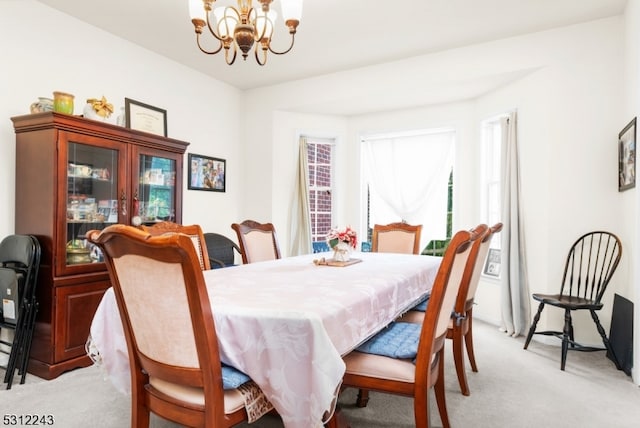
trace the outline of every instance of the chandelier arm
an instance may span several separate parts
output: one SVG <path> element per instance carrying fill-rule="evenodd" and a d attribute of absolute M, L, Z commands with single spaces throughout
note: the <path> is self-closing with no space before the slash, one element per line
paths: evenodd
<path fill-rule="evenodd" d="M 235 61 L 237 54 L 237 50 L 234 45 L 233 54 L 233 56 L 230 62 L 228 58 L 229 50 L 230 49 L 226 49 L 225 52 L 225 60 L 228 65 L 232 65 Z"/>
<path fill-rule="evenodd" d="M 259 49 L 259 45 L 256 45 L 256 47 L 254 51 L 255 55 L 255 59 L 257 63 L 261 66 L 264 66 L 267 62 L 267 50 L 263 49 Z M 260 60 L 259 54 L 259 50 L 261 50 L 263 53 L 263 61 Z"/>
<path fill-rule="evenodd" d="M 206 24 L 209 31 L 222 45 L 223 40 L 215 31 L 211 24 L 210 17 L 211 11 L 209 11 L 205 13 L 206 17 Z"/>
<path fill-rule="evenodd" d="M 200 42 L 200 36 L 198 33 L 197 38 L 197 45 L 200 51 L 208 55 L 213 55 L 219 53 L 223 47 L 223 45 L 222 41 L 219 41 L 219 46 L 216 50 L 209 51 L 203 48 Z"/>
<path fill-rule="evenodd" d="M 288 53 L 293 48 L 295 41 L 295 33 L 293 33 L 291 39 L 291 43 L 289 47 L 284 51 L 279 52 L 272 49 L 271 47 L 271 43 L 269 43 L 269 45 L 268 50 L 272 53 L 278 55 L 282 55 Z"/>

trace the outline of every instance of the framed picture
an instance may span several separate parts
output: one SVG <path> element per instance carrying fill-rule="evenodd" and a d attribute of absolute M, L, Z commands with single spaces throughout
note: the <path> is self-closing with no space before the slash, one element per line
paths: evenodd
<path fill-rule="evenodd" d="M 485 263 L 483 274 L 490 277 L 498 278 L 500 277 L 501 263 L 501 254 L 499 249 L 489 249 L 489 251 Z"/>
<path fill-rule="evenodd" d="M 125 98 L 125 123 L 126 127 L 167 137 L 167 115 L 165 110 L 127 98 Z"/>
<path fill-rule="evenodd" d="M 618 142 L 618 183 L 619 191 L 623 191 L 635 187 L 636 181 L 636 117 L 619 133 Z"/>
<path fill-rule="evenodd" d="M 188 189 L 193 190 L 201 190 L 222 192 L 226 192 L 226 161 L 223 159 L 190 153 L 188 155 Z"/>

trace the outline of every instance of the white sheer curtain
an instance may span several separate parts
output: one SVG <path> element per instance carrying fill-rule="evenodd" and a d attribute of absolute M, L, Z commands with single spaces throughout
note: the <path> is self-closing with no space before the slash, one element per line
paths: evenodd
<path fill-rule="evenodd" d="M 312 253 L 311 234 L 311 224 L 309 206 L 309 175 L 308 160 L 307 139 L 301 136 L 299 144 L 299 156 L 297 173 L 292 204 L 290 227 L 290 242 L 289 255 L 293 256 Z"/>
<path fill-rule="evenodd" d="M 502 330 L 515 337 L 527 332 L 530 321 L 530 305 L 529 286 L 527 276 L 522 208 L 520 204 L 520 183 L 517 132 L 517 114 L 513 112 L 501 119 L 502 147 L 502 174 L 501 181 L 503 185 L 502 198 L 502 209 L 503 229 L 501 233 L 502 257 L 501 291 L 502 315 Z"/>
<path fill-rule="evenodd" d="M 452 167 L 455 129 L 446 129 L 428 130 L 417 133 L 373 136 L 363 138 L 363 155 L 364 177 L 369 186 L 370 194 L 370 224 L 384 224 L 403 220 L 411 224 L 423 224 L 421 247 L 433 239 L 446 239 L 447 205 L 447 192 L 449 175 Z"/>

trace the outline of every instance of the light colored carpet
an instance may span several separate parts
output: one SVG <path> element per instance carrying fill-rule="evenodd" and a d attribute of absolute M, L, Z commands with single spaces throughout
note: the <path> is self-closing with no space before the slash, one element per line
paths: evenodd
<path fill-rule="evenodd" d="M 533 342 L 526 351 L 522 349 L 523 338 L 513 339 L 498 331 L 495 326 L 476 321 L 474 325 L 474 339 L 479 373 L 467 372 L 472 395 L 465 397 L 460 394 L 450 352 L 448 348 L 445 372 L 449 416 L 453 427 L 495 428 L 562 427 L 571 426 L 584 428 L 637 427 L 640 422 L 640 389 L 601 352 L 588 353 L 570 352 L 565 373 L 559 370 L 560 351 L 558 347 Z M 0 408 L 3 414 L 52 414 L 55 419 L 55 426 L 66 428 L 98 427 L 111 428 L 128 427 L 130 422 L 129 397 L 121 395 L 111 385 L 100 368 L 95 366 L 66 373 L 53 381 L 45 381 L 28 374 L 26 385 L 15 384 L 10 391 L 0 390 Z M 354 428 L 413 428 L 413 405 L 409 398 L 373 393 L 366 409 L 354 407 L 356 391 L 349 389 L 341 394 L 340 403 L 343 412 Z M 243 428 L 281 428 L 282 424 L 277 417 L 267 416 L 252 424 L 238 425 Z M 176 428 L 173 424 L 152 416 L 151 428 Z M 431 419 L 434 426 L 442 427 L 432 395 L 431 404 L 433 409 Z"/>

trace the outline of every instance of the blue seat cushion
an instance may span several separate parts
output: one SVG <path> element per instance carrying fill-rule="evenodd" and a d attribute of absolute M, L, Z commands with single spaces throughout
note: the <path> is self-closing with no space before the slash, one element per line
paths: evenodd
<path fill-rule="evenodd" d="M 414 307 L 411 309 L 414 310 L 419 311 L 426 312 L 426 307 L 427 307 L 430 295 L 428 295 L 424 300 Z"/>
<path fill-rule="evenodd" d="M 393 322 L 386 328 L 358 347 L 356 351 L 395 358 L 408 359 L 416 358 L 422 325 L 415 323 Z"/>
<path fill-rule="evenodd" d="M 223 364 L 222 365 L 222 369 L 223 389 L 227 390 L 230 389 L 234 389 L 247 382 L 250 380 L 249 376 L 233 367 Z"/>

